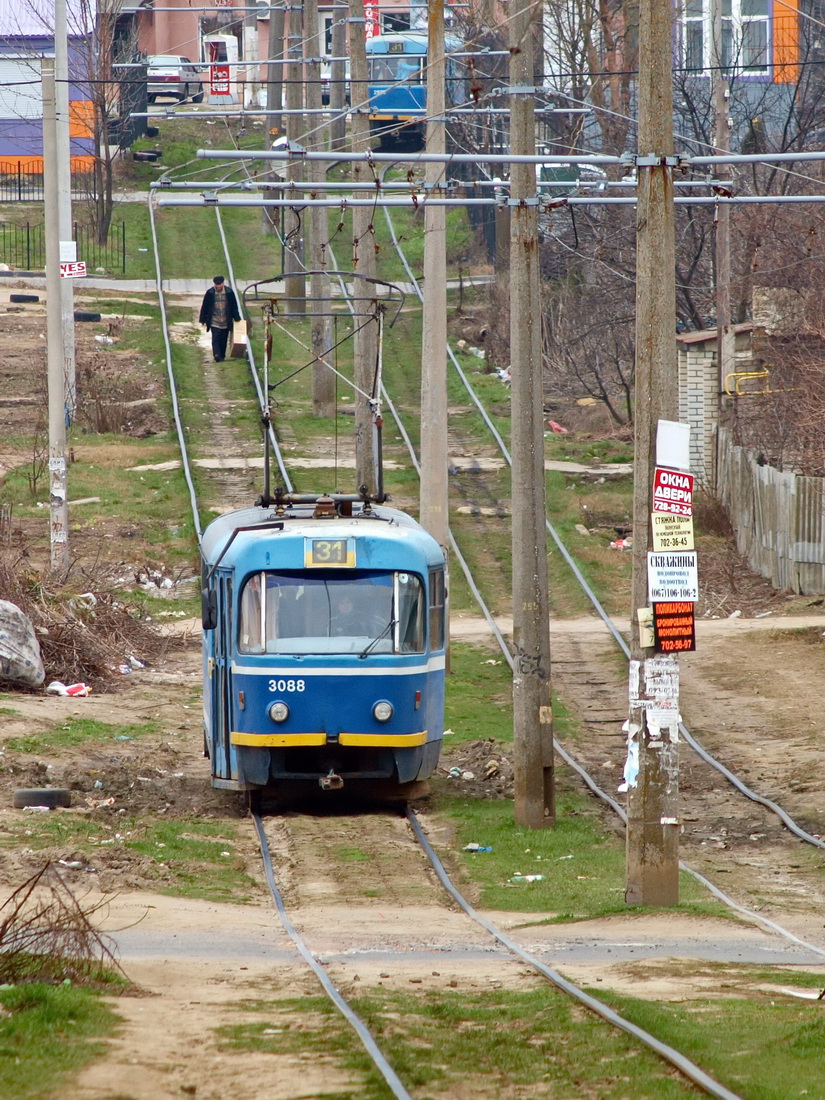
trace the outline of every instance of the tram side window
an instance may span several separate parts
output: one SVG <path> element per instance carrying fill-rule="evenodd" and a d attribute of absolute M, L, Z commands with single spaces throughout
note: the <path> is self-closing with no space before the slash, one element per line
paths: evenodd
<path fill-rule="evenodd" d="M 445 612 L 446 596 L 445 577 L 443 569 L 430 571 L 429 578 L 429 632 L 431 649 L 439 649 L 445 646 Z"/>
<path fill-rule="evenodd" d="M 263 653 L 265 632 L 264 581 L 264 574 L 255 574 L 246 581 L 241 595 L 239 631 L 239 648 L 241 652 L 252 653 Z"/>
<path fill-rule="evenodd" d="M 423 587 L 420 579 L 412 574 L 401 572 L 396 575 L 396 614 L 398 625 L 398 651 L 402 653 L 419 653 L 425 650 L 425 602 L 423 596 Z"/>

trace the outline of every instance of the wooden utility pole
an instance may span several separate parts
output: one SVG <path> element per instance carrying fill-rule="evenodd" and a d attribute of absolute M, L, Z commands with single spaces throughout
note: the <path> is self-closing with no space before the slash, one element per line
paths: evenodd
<path fill-rule="evenodd" d="M 378 350 L 378 323 L 366 323 L 366 317 L 356 318 L 356 325 L 361 326 L 354 339 L 354 382 L 361 393 L 356 394 L 355 437 L 357 486 L 366 485 L 370 493 L 376 489 L 376 454 L 372 410 L 363 394 L 372 394 Z M 349 0 L 349 7 L 352 117 L 351 122 L 352 152 L 367 152 L 370 147 L 370 127 L 367 105 L 367 69 L 364 0 Z M 354 271 L 367 278 L 375 278 L 377 271 L 374 231 L 372 224 L 372 208 L 364 206 L 352 210 L 353 236 L 352 266 Z M 358 191 L 358 187 L 374 181 L 369 164 L 359 160 L 352 164 L 353 197 L 358 198 L 375 196 L 375 189 Z M 371 284 L 366 282 L 359 294 L 366 295 Z M 365 310 L 367 303 L 360 302 L 361 312 Z"/>
<path fill-rule="evenodd" d="M 449 541 L 448 486 L 448 432 L 446 262 L 446 208 L 425 202 L 424 213 L 423 323 L 421 369 L 421 433 L 420 522 L 447 552 Z M 426 153 L 443 154 L 446 149 L 444 114 L 446 70 L 444 20 L 444 0 L 430 0 L 429 9 L 428 42 Z M 444 164 L 426 163 L 426 196 L 433 199 L 439 195 L 445 169 Z"/>
<path fill-rule="evenodd" d="M 345 58 L 347 51 L 347 25 L 342 13 L 347 10 L 346 4 L 333 6 L 333 19 L 331 45 L 333 60 L 330 64 L 330 106 L 332 117 L 330 125 L 330 148 L 334 151 L 343 151 L 346 143 L 346 116 L 345 112 L 347 91 Z"/>
<path fill-rule="evenodd" d="M 553 824 L 555 819 L 552 708 L 550 686 L 549 609 L 544 454 L 538 223 L 536 173 L 534 164 L 513 164 L 511 170 L 510 324 L 511 382 L 513 622 L 515 657 L 513 686 L 515 783 L 515 819 L 517 824 L 535 829 Z M 512 155 L 535 156 L 534 34 L 541 12 L 540 0 L 528 0 L 510 12 L 510 141 Z"/>
<path fill-rule="evenodd" d="M 304 133 L 303 98 L 303 4 L 295 2 L 289 5 L 287 12 L 287 79 L 285 100 L 287 109 L 286 131 L 290 144 L 298 144 Z M 292 316 L 303 315 L 306 311 L 306 294 L 305 265 L 303 261 L 303 216 L 294 208 L 300 206 L 300 192 L 292 188 L 288 193 L 295 207 L 285 209 L 284 228 L 287 313 Z M 304 170 L 300 160 L 294 158 L 287 161 L 287 179 L 291 182 L 299 180 Z"/>
<path fill-rule="evenodd" d="M 626 901 L 632 905 L 673 905 L 678 903 L 678 766 L 677 745 L 650 725 L 644 699 L 647 667 L 653 655 L 652 642 L 641 633 L 637 612 L 648 607 L 648 550 L 652 547 L 650 513 L 656 457 L 656 433 L 659 420 L 677 420 L 677 375 L 675 333 L 675 235 L 674 231 L 672 81 L 672 0 L 640 0 L 637 196 L 635 423 L 631 677 L 628 737 L 629 742 Z M 638 753 L 638 774 L 634 777 L 631 759 Z"/>
<path fill-rule="evenodd" d="M 718 202 L 715 213 L 715 235 L 717 358 L 719 373 L 719 392 L 724 394 L 726 377 L 735 370 L 735 337 L 731 315 L 730 286 L 730 206 Z M 711 84 L 714 116 L 714 142 L 717 152 L 727 153 L 730 149 L 729 100 L 729 86 L 723 70 L 722 25 L 722 0 L 711 0 L 712 30 Z M 714 488 L 716 487 L 717 469 L 705 472 Z M 718 166 L 717 173 L 722 177 L 726 171 L 725 166 Z"/>
<path fill-rule="evenodd" d="M 66 407 L 60 283 L 59 230 L 59 195 L 57 151 L 55 84 L 55 64 L 53 59 L 43 57 L 41 64 L 43 115 L 44 189 L 46 248 L 47 322 L 47 367 L 48 389 L 50 515 L 50 559 L 52 569 L 64 575 L 69 566 L 68 529 L 68 497 L 66 451 Z"/>
<path fill-rule="evenodd" d="M 310 229 L 310 267 L 313 272 L 310 278 L 311 313 L 312 317 L 311 344 L 316 360 L 313 366 L 313 411 L 314 417 L 335 417 L 335 377 L 330 369 L 320 360 L 326 356 L 333 342 L 329 277 L 325 274 L 328 236 L 327 209 L 320 207 L 309 207 L 308 214 Z M 311 131 L 321 116 L 313 112 L 320 110 L 322 97 L 320 78 L 320 52 L 318 0 L 305 0 L 304 12 L 305 46 L 307 53 L 306 68 L 307 72 L 306 97 Z M 308 164 L 310 181 L 322 183 L 326 176 L 326 165 L 321 161 L 312 161 Z"/>

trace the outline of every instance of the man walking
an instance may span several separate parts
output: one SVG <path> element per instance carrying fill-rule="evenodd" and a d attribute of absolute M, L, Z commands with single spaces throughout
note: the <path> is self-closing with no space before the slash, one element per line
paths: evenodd
<path fill-rule="evenodd" d="M 224 275 L 214 276 L 213 285 L 205 292 L 199 318 L 199 323 L 205 325 L 207 332 L 211 331 L 213 356 L 216 363 L 225 360 L 229 332 L 233 324 L 241 320 L 236 296 L 233 290 L 225 285 Z"/>

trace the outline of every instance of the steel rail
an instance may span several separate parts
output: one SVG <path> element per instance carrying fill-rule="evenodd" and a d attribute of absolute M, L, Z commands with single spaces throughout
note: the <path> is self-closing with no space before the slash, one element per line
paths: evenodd
<path fill-rule="evenodd" d="M 801 839 L 817 847 L 825 847 L 821 839 L 805 832 L 775 803 L 752 791 L 695 740 L 681 721 L 679 729 L 686 741 L 702 759 L 728 779 L 740 793 L 776 812 L 791 831 Z M 814 953 L 825 957 L 825 950 L 798 937 L 780 925 L 741 905 L 724 893 L 690 865 L 681 860 L 680 868 L 704 885 L 727 906 L 788 940 L 803 945 Z M 566 563 L 626 658 L 630 658 L 630 650 L 623 636 L 603 607 L 550 521 L 546 519 L 546 527 Z M 600 788 L 584 767 L 575 760 L 558 739 L 554 737 L 554 748 L 569 767 L 576 771 L 590 790 L 614 810 L 626 825 L 626 813 L 619 803 Z M 473 579 L 460 551 L 457 556 L 472 592 L 495 636 L 504 657 L 512 670 L 513 660 L 511 652 Z M 448 344 L 447 350 L 467 392 L 479 411 L 486 425 L 496 440 L 507 463 L 512 466 L 509 451 Z M 387 221 L 394 245 L 417 295 L 422 298 L 420 286 L 411 270 L 395 233 L 391 218 L 386 214 Z M 418 464 L 409 437 L 393 407 L 393 413 L 417 470 Z M 451 545 L 455 542 L 450 533 Z"/>
<path fill-rule="evenodd" d="M 773 812 L 795 836 L 814 847 L 825 849 L 825 841 L 805 830 L 775 801 L 754 791 L 698 742 L 681 721 L 678 729 L 688 745 L 696 752 L 699 757 L 716 770 L 741 794 Z M 605 610 L 556 530 L 547 519 L 546 527 L 560 553 L 596 612 L 602 620 L 626 658 L 630 660 L 631 652 L 623 635 Z M 485 424 L 495 439 L 507 464 L 511 466 L 512 462 L 509 450 L 448 344 L 448 354 L 468 394 L 476 406 Z M 403 255 L 388 213 L 387 218 L 394 244 L 401 258 L 416 293 L 423 300 L 422 292 Z"/>
<path fill-rule="evenodd" d="M 443 887 L 466 914 L 509 950 L 545 977 L 564 993 L 573 998 L 611 1025 L 631 1035 L 657 1054 L 709 1095 L 725 1100 L 743 1100 L 740 1096 L 718 1082 L 683 1054 L 635 1024 L 627 1020 L 612 1009 L 571 982 L 522 948 L 472 907 L 453 885 L 413 812 L 407 808 L 407 819 L 418 841 L 431 863 Z"/>
<path fill-rule="evenodd" d="M 168 330 L 168 319 L 162 282 L 161 268 L 153 203 L 150 193 L 148 203 L 156 276 L 157 292 L 161 316 L 162 328 L 166 357 L 167 375 L 169 382 L 173 413 L 180 448 L 183 471 L 189 493 L 194 525 L 199 547 L 202 540 L 202 530 L 198 508 L 197 499 L 180 412 L 172 359 L 172 353 Z"/>

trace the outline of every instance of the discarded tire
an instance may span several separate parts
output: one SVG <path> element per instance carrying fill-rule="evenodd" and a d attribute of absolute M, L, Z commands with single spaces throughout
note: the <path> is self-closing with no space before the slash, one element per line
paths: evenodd
<path fill-rule="evenodd" d="M 46 789 L 17 789 L 13 795 L 13 808 L 22 808 L 34 806 L 43 806 L 52 809 L 60 807 L 66 808 L 71 806 L 71 793 L 68 789 L 58 788 L 50 788 Z"/>
<path fill-rule="evenodd" d="M 101 315 L 99 312 L 95 312 L 76 310 L 74 313 L 74 322 L 99 322 L 101 319 Z"/>
<path fill-rule="evenodd" d="M 38 303 L 40 300 L 40 296 L 36 294 L 18 293 L 11 293 L 9 297 L 11 303 Z"/>

